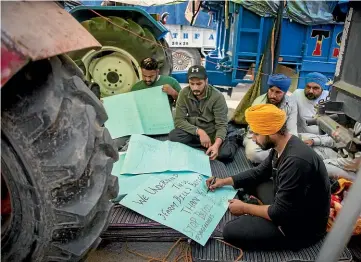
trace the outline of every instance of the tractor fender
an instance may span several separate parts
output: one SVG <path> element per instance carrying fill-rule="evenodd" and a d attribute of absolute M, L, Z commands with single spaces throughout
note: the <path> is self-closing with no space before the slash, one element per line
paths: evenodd
<path fill-rule="evenodd" d="M 130 19 L 141 26 L 141 27 L 149 29 L 156 39 L 157 40 L 162 40 L 169 31 L 161 22 L 157 21 L 148 13 L 144 10 L 138 7 L 128 6 L 78 6 L 70 10 L 73 17 L 81 23 L 85 21 L 99 16 L 99 15 L 108 17 L 111 16 L 116 17 L 120 17 L 124 19 Z"/>
<path fill-rule="evenodd" d="M 2 24 L 1 41 L 2 45 L 1 52 L 1 62 L 2 70 L 1 87 L 17 72 L 30 61 L 36 61 L 52 57 L 72 51 L 84 49 L 101 47 L 101 44 L 66 11 L 54 2 L 36 2 L 32 1 L 26 2 L 5 1 L 7 2 L 1 2 L 2 16 L 1 22 Z"/>

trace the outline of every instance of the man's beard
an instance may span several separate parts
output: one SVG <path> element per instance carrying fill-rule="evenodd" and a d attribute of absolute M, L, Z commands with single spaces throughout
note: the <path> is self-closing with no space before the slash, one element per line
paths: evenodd
<path fill-rule="evenodd" d="M 267 102 L 268 104 L 272 104 L 278 107 L 279 107 L 279 106 L 283 101 L 285 99 L 283 95 L 283 98 L 277 103 L 276 103 L 273 101 L 271 101 L 267 93 Z"/>
<path fill-rule="evenodd" d="M 201 91 L 198 90 L 192 91 L 195 97 L 196 95 L 198 97 L 203 95 L 205 91 L 206 88 L 205 88 Z"/>
<path fill-rule="evenodd" d="M 316 94 L 310 93 L 305 93 L 306 98 L 310 100 L 316 100 L 319 96 L 314 95 Z"/>
<path fill-rule="evenodd" d="M 150 86 L 156 82 L 157 81 L 154 81 L 150 82 L 145 82 L 147 86 Z"/>
<path fill-rule="evenodd" d="M 267 136 L 266 135 L 264 144 L 260 144 L 256 142 L 257 145 L 260 146 L 261 149 L 264 150 L 268 150 L 275 147 L 275 143 L 272 141 L 271 140 L 269 136 Z"/>
<path fill-rule="evenodd" d="M 150 86 L 154 84 L 158 79 L 158 76 L 160 75 L 157 74 L 154 80 L 155 81 L 150 81 L 148 82 L 144 81 L 146 85 Z"/>

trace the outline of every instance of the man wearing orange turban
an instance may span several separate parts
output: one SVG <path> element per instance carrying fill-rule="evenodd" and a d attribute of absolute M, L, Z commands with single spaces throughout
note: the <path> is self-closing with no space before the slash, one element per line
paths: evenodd
<path fill-rule="evenodd" d="M 232 214 L 240 217 L 227 223 L 223 231 L 224 240 L 243 249 L 280 249 L 289 248 L 296 249 L 309 246 L 320 240 L 325 235 L 330 209 L 330 184 L 325 166 L 321 158 L 308 146 L 296 136 L 289 133 L 285 127 L 286 123 L 286 115 L 284 111 L 271 104 L 251 106 L 245 113 L 246 119 L 253 133 L 252 138 L 263 150 L 271 149 L 268 157 L 258 166 L 232 177 L 218 179 L 211 184 L 212 178 L 207 180 L 207 187 L 211 190 L 227 185 L 231 185 L 236 189 L 242 188 L 250 194 L 256 194 L 264 205 L 249 204 L 235 199 L 229 201 L 229 208 Z M 272 184 L 268 183 L 272 177 Z"/>

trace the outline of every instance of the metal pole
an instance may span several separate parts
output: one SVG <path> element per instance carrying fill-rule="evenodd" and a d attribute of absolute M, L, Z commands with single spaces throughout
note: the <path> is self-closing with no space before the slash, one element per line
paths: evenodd
<path fill-rule="evenodd" d="M 280 42 L 282 29 L 283 17 L 284 7 L 286 2 L 284 0 L 280 0 L 279 3 L 278 11 L 277 16 L 277 25 L 275 29 L 274 38 L 274 59 L 273 64 L 272 73 L 275 73 L 277 68 L 279 56 L 280 54 L 280 50 L 281 40 Z"/>
<path fill-rule="evenodd" d="M 339 260 L 340 255 L 344 249 L 348 242 L 350 238 L 354 228 L 355 223 L 361 212 L 361 169 L 360 167 L 357 173 L 356 180 L 353 184 L 347 197 L 345 203 L 337 217 L 334 225 L 331 231 L 327 236 L 325 242 L 322 247 L 319 254 L 318 258 L 315 262 L 335 262 Z"/>
<path fill-rule="evenodd" d="M 225 23 L 225 28 L 226 30 L 229 29 L 229 0 L 225 0 L 225 11 L 224 15 Z"/>

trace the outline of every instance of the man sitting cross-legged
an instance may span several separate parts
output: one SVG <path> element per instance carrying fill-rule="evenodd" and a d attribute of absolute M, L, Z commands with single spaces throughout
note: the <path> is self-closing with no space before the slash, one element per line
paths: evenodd
<path fill-rule="evenodd" d="M 243 201 L 234 199 L 229 201 L 229 208 L 231 213 L 240 217 L 227 223 L 223 231 L 224 240 L 243 249 L 297 249 L 309 246 L 321 239 L 325 233 L 330 210 L 330 184 L 326 169 L 322 160 L 313 150 L 297 137 L 289 133 L 285 127 L 286 123 L 286 113 L 272 104 L 264 104 L 251 107 L 245 113 L 246 119 L 253 133 L 253 140 L 264 150 L 271 149 L 269 156 L 258 166 L 232 177 L 221 179 L 216 179 L 215 184 L 210 184 L 213 178 L 207 179 L 207 187 L 213 190 L 226 185 L 230 185 L 237 189 L 241 188 L 251 193 L 255 192 L 264 205 L 257 205 L 245 203 Z M 272 177 L 273 185 L 269 182 Z"/>
<path fill-rule="evenodd" d="M 170 141 L 179 142 L 197 148 L 202 148 L 206 149 L 206 154 L 209 155 L 211 160 L 217 159 L 221 161 L 227 162 L 232 160 L 241 142 L 242 136 L 238 134 L 239 129 L 232 132 L 228 132 L 227 119 L 228 108 L 224 96 L 215 88 L 208 84 L 207 74 L 205 68 L 201 66 L 191 66 L 188 71 L 188 76 L 189 86 L 183 88 L 179 94 L 176 105 L 175 124 L 175 129 L 170 132 L 169 137 Z"/>

